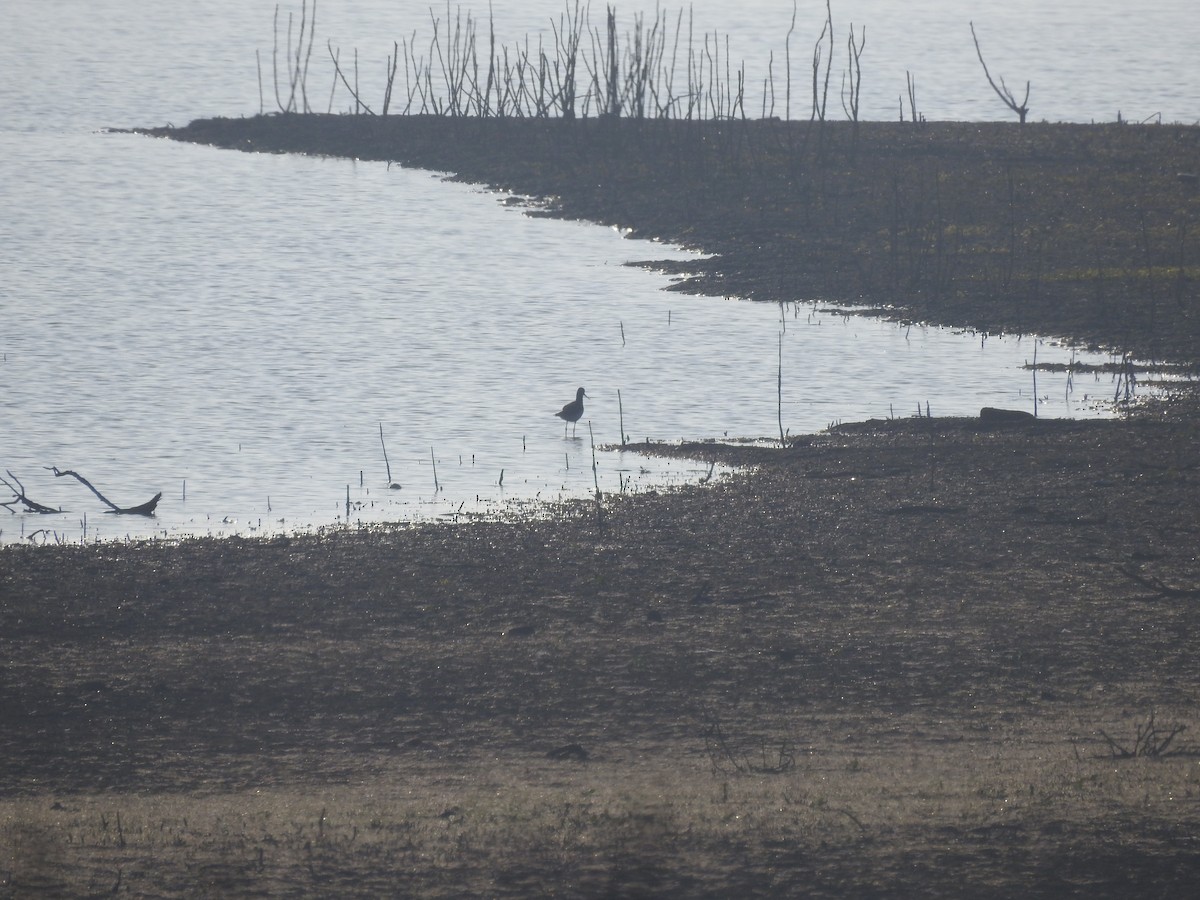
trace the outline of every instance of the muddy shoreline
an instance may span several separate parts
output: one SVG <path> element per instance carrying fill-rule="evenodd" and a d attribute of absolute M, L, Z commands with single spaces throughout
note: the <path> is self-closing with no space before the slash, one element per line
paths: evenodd
<path fill-rule="evenodd" d="M 568 505 L 546 520 L 353 530 L 273 540 L 0 549 L 0 885 L 68 895 L 109 888 L 171 896 L 217 893 L 635 896 L 1115 896 L 1190 888 L 1200 876 L 1200 718 L 1199 407 L 1192 391 L 1112 421 L 986 424 L 974 419 L 910 419 L 849 424 L 775 448 L 712 444 L 643 448 L 742 464 L 744 472 L 710 485 Z M 602 159 L 529 137 L 548 123 L 504 124 L 486 143 L 446 139 L 445 124 L 278 118 L 189 125 L 169 136 L 249 149 L 384 156 L 555 199 L 557 212 L 619 223 L 721 254 L 689 287 L 777 299 L 812 295 L 842 300 L 892 269 L 801 264 L 820 231 L 787 230 L 743 188 L 798 180 L 823 204 L 813 223 L 844 223 L 823 260 L 852 260 L 867 200 L 772 165 L 768 142 L 736 145 L 751 168 L 719 187 L 703 179 L 680 195 L 658 173 L 691 178 L 690 132 L 629 149 L 623 133 Z M 1035 260 L 1006 262 L 979 229 L 976 250 L 913 246 L 910 277 L 934 280 L 903 314 L 984 328 L 1032 328 L 1195 365 L 1193 233 L 1183 227 L 1178 272 L 1154 255 L 1169 231 L 1153 201 L 1111 223 L 1097 210 L 1091 250 L 1063 206 L 1045 201 L 1028 232 L 1063 236 Z M 1135 177 L 1138 199 L 1173 190 L 1169 215 L 1188 222 L 1198 209 L 1176 174 L 1195 162 L 1195 129 L 927 126 L 940 140 L 929 174 L 960 233 L 979 215 L 953 165 L 1006 174 L 1013 153 L 1074 169 L 1080 186 Z M 914 229 L 937 205 L 896 181 Z M 1070 279 L 1076 260 L 1112 252 L 1111 271 Z M 1150 728 L 1161 752 L 1119 755 Z M 735 144 L 693 157 L 711 173 Z M 1146 170 L 1139 152 L 1165 154 Z M 900 267 L 910 251 L 883 252 Z M 873 231 L 892 235 L 888 212 Z M 1121 196 L 1089 208 L 1117 210 Z"/>
<path fill-rule="evenodd" d="M 1196 364 L 1200 329 L 1200 127 L 990 123 L 851 123 L 575 120 L 279 115 L 237 119 L 203 119 L 182 128 L 145 129 L 142 133 L 248 151 L 303 153 L 391 161 L 440 171 L 544 201 L 545 213 L 605 223 L 715 254 L 705 264 L 661 266 L 687 276 L 677 290 L 779 302 L 816 300 L 886 307 L 897 317 L 993 332 L 1036 333 L 1131 353 L 1138 358 Z"/>

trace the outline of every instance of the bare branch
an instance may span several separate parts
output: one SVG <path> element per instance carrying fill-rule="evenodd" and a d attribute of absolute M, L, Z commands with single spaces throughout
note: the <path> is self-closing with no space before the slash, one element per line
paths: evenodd
<path fill-rule="evenodd" d="M 1025 124 L 1028 110 L 1028 99 L 1030 91 L 1030 81 L 1027 82 L 1023 100 L 1018 104 L 1013 94 L 1007 87 L 1002 77 L 998 87 L 993 79 L 984 60 L 977 36 L 972 21 L 970 26 L 977 54 L 989 83 L 993 90 L 1008 107 L 1018 114 L 1020 123 Z"/>
<path fill-rule="evenodd" d="M 359 106 L 370 115 L 376 115 L 372 109 L 361 99 L 355 88 L 349 83 L 341 69 L 338 60 L 338 56 L 333 49 L 331 40 L 327 42 L 327 47 L 330 57 L 333 62 L 336 74 L 346 88 L 354 98 L 356 103 L 356 110 Z"/>
<path fill-rule="evenodd" d="M 50 508 L 28 498 L 23 485 L 10 470 L 6 470 L 9 480 L 0 478 L 0 482 L 10 489 L 15 496 L 12 500 L 0 502 L 0 506 L 9 507 L 10 512 L 15 513 L 11 506 L 19 502 L 25 506 L 26 511 L 41 514 L 53 514 L 62 512 L 62 510 Z"/>

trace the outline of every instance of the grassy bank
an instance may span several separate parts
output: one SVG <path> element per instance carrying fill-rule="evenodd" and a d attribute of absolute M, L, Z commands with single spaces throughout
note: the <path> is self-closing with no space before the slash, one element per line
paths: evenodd
<path fill-rule="evenodd" d="M 348 531 L 272 540 L 0 549 L 0 894 L 545 896 L 1090 897 L 1183 893 L 1200 880 L 1200 763 L 1198 742 L 1200 433 L 1195 399 L 1184 392 L 1121 421 L 984 424 L 977 420 L 915 419 L 845 425 L 774 449 L 703 444 L 667 450 L 746 466 L 735 478 L 702 487 L 567 506 L 545 520 Z M 1194 364 L 1195 193 L 1177 173 L 1195 169 L 1195 129 L 1052 126 L 862 126 L 860 133 L 808 125 L 493 121 L 288 117 L 200 122 L 163 134 L 239 148 L 397 159 L 552 198 L 558 212 L 613 222 L 719 253 L 688 287 L 772 299 L 894 299 L 912 315 L 979 327 L 1046 331 Z"/>

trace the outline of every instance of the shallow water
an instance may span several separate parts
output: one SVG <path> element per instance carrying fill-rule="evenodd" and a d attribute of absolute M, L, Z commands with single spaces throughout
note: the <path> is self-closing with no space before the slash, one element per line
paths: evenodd
<path fill-rule="evenodd" d="M 346 522 L 369 521 L 493 512 L 526 502 L 640 489 L 707 474 L 707 466 L 598 450 L 593 470 L 591 449 L 629 439 L 778 438 L 779 422 L 793 435 L 872 415 L 975 414 L 983 404 L 1033 409 L 1033 339 L 983 337 L 838 315 L 817 303 L 785 308 L 664 293 L 667 277 L 621 263 L 681 256 L 680 250 L 628 240 L 611 229 L 526 216 L 494 194 L 385 164 L 237 153 L 101 132 L 102 127 L 185 121 L 196 116 L 259 111 L 255 49 L 269 62 L 272 4 L 220 2 L 151 6 L 116 1 L 89 5 L 17 3 L 11 14 L 11 52 L 0 61 L 0 246 L 0 469 L 20 478 L 33 499 L 68 511 L 54 516 L 0 514 L 0 542 L 159 535 L 257 533 Z M 321 5 L 321 36 L 381 57 L 401 33 L 394 3 Z M 1075 379 L 1039 373 L 1036 390 L 1041 415 L 1103 415 L 1115 388 L 1110 377 Z M 695 4 L 696 17 L 754 47 L 780 43 L 776 5 Z M 846 4 L 844 18 L 866 17 L 880 67 L 902 60 L 895 13 L 878 4 Z M 81 484 L 52 476 L 47 466 L 78 470 L 121 506 L 164 492 L 156 519 L 114 517 Z M 1130 70 L 1124 76 L 1152 106 L 1169 110 L 1194 78 L 1183 62 L 1168 86 Z M 1092 87 L 1113 69 L 1049 44 L 1040 52 Z M 516 31 L 545 23 L 560 7 L 495 3 L 495 17 Z M 553 414 L 582 384 L 592 398 L 574 439 Z M 931 117 L 960 117 L 968 107 L 930 92 Z M 1038 362 L 1068 361 L 1072 350 L 1036 341 Z M 909 15 L 933 30 L 937 4 L 914 4 Z M 1171 18 L 1152 4 L 1134 27 Z M 958 46 L 949 23 L 929 46 Z M 1124 29 L 1088 18 L 1111 42 Z M 1192 21 L 1161 36 L 1167 51 Z M 1010 29 L 992 25 L 998 55 Z M 1052 26 L 1071 4 L 1040 15 Z M 1081 99 L 1077 121 L 1094 115 Z"/>

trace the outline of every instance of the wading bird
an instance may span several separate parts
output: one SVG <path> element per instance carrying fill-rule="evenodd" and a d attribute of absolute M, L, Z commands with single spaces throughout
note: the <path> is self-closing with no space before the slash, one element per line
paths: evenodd
<path fill-rule="evenodd" d="M 574 436 L 574 426 L 583 415 L 584 407 L 583 398 L 587 396 L 583 387 L 577 389 L 576 400 L 567 404 L 556 415 L 564 420 L 564 437 L 566 429 L 566 423 L 572 423 L 572 435 Z"/>

